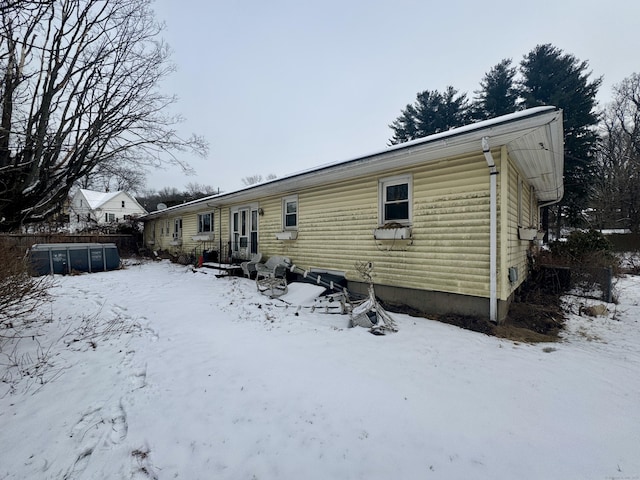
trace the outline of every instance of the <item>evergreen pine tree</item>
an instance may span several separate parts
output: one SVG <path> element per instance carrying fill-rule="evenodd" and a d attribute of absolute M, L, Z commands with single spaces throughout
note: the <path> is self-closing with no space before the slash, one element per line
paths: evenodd
<path fill-rule="evenodd" d="M 516 68 L 511 66 L 511 59 L 503 59 L 488 72 L 480 83 L 481 89 L 474 92 L 476 95 L 473 106 L 473 117 L 477 120 L 483 120 L 511 113 L 517 110 L 518 106 L 518 92 L 514 83 L 514 78 L 516 74 Z"/>
<path fill-rule="evenodd" d="M 408 104 L 401 114 L 390 126 L 394 131 L 394 135 L 389 144 L 397 144 L 406 142 L 416 138 L 418 138 L 416 122 L 417 114 L 416 110 L 413 105 Z"/>
<path fill-rule="evenodd" d="M 393 145 L 445 131 L 466 124 L 469 119 L 469 107 L 465 92 L 460 95 L 454 87 L 448 86 L 444 92 L 426 90 L 417 94 L 415 103 L 407 105 L 398 118 L 389 126 L 395 132 L 389 143 Z"/>
<path fill-rule="evenodd" d="M 587 205 L 590 186 L 594 175 L 594 164 L 597 139 L 597 134 L 594 128 L 598 121 L 596 94 L 602 82 L 602 77 L 589 81 L 588 63 L 568 54 L 550 44 L 536 46 L 531 52 L 524 56 L 520 68 L 522 79 L 519 85 L 519 91 L 523 107 L 528 108 L 543 105 L 553 105 L 563 109 L 564 122 L 565 162 L 564 180 L 565 194 L 561 204 L 561 211 L 566 214 L 571 225 L 578 225 L 582 209 Z"/>

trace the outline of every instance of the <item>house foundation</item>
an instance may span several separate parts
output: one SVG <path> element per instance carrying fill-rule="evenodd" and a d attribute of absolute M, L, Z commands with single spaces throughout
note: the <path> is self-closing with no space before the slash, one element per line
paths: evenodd
<path fill-rule="evenodd" d="M 437 315 L 455 314 L 485 318 L 489 319 L 490 298 L 480 297 L 443 292 L 422 290 L 375 284 L 375 293 L 377 298 L 390 305 L 400 307 L 405 306 L 418 311 L 426 315 L 432 314 Z M 498 300 L 497 311 L 497 323 L 502 323 L 507 316 L 512 297 L 507 300 Z M 361 295 L 367 295 L 368 284 L 362 282 L 348 281 L 348 291 Z"/>

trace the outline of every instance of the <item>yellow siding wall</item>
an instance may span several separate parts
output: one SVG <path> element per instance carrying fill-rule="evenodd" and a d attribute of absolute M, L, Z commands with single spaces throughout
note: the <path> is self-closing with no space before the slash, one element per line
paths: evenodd
<path fill-rule="evenodd" d="M 508 165 L 508 207 L 506 213 L 507 243 L 506 267 L 515 267 L 518 271 L 518 278 L 516 282 L 510 283 L 506 277 L 502 287 L 502 295 L 505 299 L 509 295 L 525 280 L 528 268 L 527 253 L 532 247 L 532 242 L 527 240 L 520 240 L 518 236 L 518 227 L 538 226 L 538 217 L 537 200 L 534 191 L 523 176 L 518 171 L 510 159 Z M 520 182 L 522 182 L 521 195 L 521 222 L 519 222 L 519 204 L 518 199 Z"/>
<path fill-rule="evenodd" d="M 289 255 L 286 246 L 282 241 L 275 240 L 275 233 L 282 231 L 282 211 L 281 196 L 271 197 L 259 200 L 259 207 L 263 209 L 264 214 L 258 218 L 259 226 L 259 241 L 258 250 L 267 256 L 276 255 Z"/>
<path fill-rule="evenodd" d="M 433 163 L 417 168 L 387 172 L 384 176 L 374 175 L 347 180 L 327 186 L 298 192 L 298 239 L 291 241 L 277 241 L 274 234 L 282 230 L 281 209 L 281 196 L 261 200 L 260 205 L 266 213 L 260 219 L 260 250 L 267 255 L 284 255 L 303 268 L 323 268 L 345 272 L 350 280 L 361 280 L 354 268 L 355 261 L 374 262 L 374 278 L 376 283 L 405 287 L 482 296 L 488 296 L 489 248 L 489 177 L 484 157 L 480 155 Z M 375 241 L 373 231 L 378 225 L 378 182 L 380 178 L 409 173 L 413 179 L 413 239 L 409 241 Z"/>
<path fill-rule="evenodd" d="M 266 256 L 285 255 L 303 269 L 320 268 L 345 272 L 348 279 L 357 281 L 362 280 L 355 269 L 355 262 L 373 262 L 374 281 L 379 284 L 484 297 L 489 297 L 489 173 L 484 156 L 481 154 L 444 160 L 409 169 L 390 171 L 384 174 L 349 179 L 329 185 L 262 198 L 250 204 L 258 205 L 263 212 L 259 217 L 259 250 Z M 500 172 L 498 176 L 498 290 L 500 299 L 505 300 L 526 276 L 527 252 L 531 242 L 518 240 L 518 173 L 512 162 L 506 160 L 506 150 L 492 152 Z M 412 176 L 413 219 L 411 240 L 381 241 L 374 239 L 373 230 L 378 226 L 379 180 L 404 173 Z M 181 247 L 171 247 L 174 214 L 168 214 L 170 231 L 160 234 L 162 219 L 145 223 L 145 240 L 151 239 L 151 229 L 156 228 L 156 242 L 153 248 L 189 253 L 199 244 L 190 238 L 197 233 L 197 212 L 214 211 L 214 241 L 203 246 L 218 250 L 220 242 L 220 222 L 222 222 L 222 245 L 225 250 L 229 239 L 230 213 L 233 208 L 249 206 L 245 203 L 228 205 L 221 209 L 204 207 L 199 211 L 180 214 L 183 220 L 183 243 Z M 276 233 L 282 231 L 282 197 L 298 194 L 298 239 L 289 241 L 276 240 Z M 536 195 L 523 180 L 522 210 L 523 224 L 537 224 L 537 208 L 530 207 Z M 511 284 L 508 279 L 508 267 L 518 267 L 519 281 Z"/>
<path fill-rule="evenodd" d="M 161 217 L 145 223 L 144 235 L 147 246 L 154 250 L 165 250 L 175 254 L 200 252 L 204 249 L 218 250 L 220 235 L 220 219 L 222 215 L 222 237 L 224 246 L 228 240 L 228 210 L 212 208 L 205 205 L 196 211 L 186 212 L 176 212 L 170 211 Z M 198 215 L 202 213 L 213 213 L 213 240 L 203 241 L 194 240 L 192 237 L 198 234 Z M 176 218 L 182 218 L 182 245 L 172 245 L 174 224 Z M 153 233 L 155 228 L 155 240 L 152 244 L 150 240 L 154 238 Z M 169 225 L 167 230 L 167 220 Z"/>

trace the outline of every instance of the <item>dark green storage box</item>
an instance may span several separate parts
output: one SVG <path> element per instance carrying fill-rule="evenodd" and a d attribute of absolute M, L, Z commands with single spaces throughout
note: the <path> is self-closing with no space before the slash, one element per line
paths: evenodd
<path fill-rule="evenodd" d="M 113 270 L 120 268 L 120 259 L 117 247 L 114 243 L 59 243 L 57 244 L 35 244 L 29 249 L 28 256 L 34 273 L 38 275 L 55 274 L 67 274 L 73 272 L 95 272 Z"/>

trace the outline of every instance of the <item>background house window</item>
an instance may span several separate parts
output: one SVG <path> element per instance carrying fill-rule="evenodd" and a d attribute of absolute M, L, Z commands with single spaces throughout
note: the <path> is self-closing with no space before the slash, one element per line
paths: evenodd
<path fill-rule="evenodd" d="M 284 229 L 297 229 L 298 225 L 298 198 L 296 194 L 295 196 L 291 196 L 283 198 L 283 223 Z"/>
<path fill-rule="evenodd" d="M 122 208 L 125 208 L 125 202 L 124 199 L 121 203 Z"/>
<path fill-rule="evenodd" d="M 115 214 L 111 213 L 105 213 L 105 221 L 107 222 L 111 222 L 115 221 Z"/>
<path fill-rule="evenodd" d="M 208 233 L 213 232 L 213 213 L 206 213 L 204 214 L 198 214 L 198 233 Z"/>
<path fill-rule="evenodd" d="M 411 222 L 411 200 L 412 182 L 410 176 L 404 176 L 382 179 L 379 183 L 380 211 L 380 224 L 395 222 L 403 224 L 407 224 Z"/>

